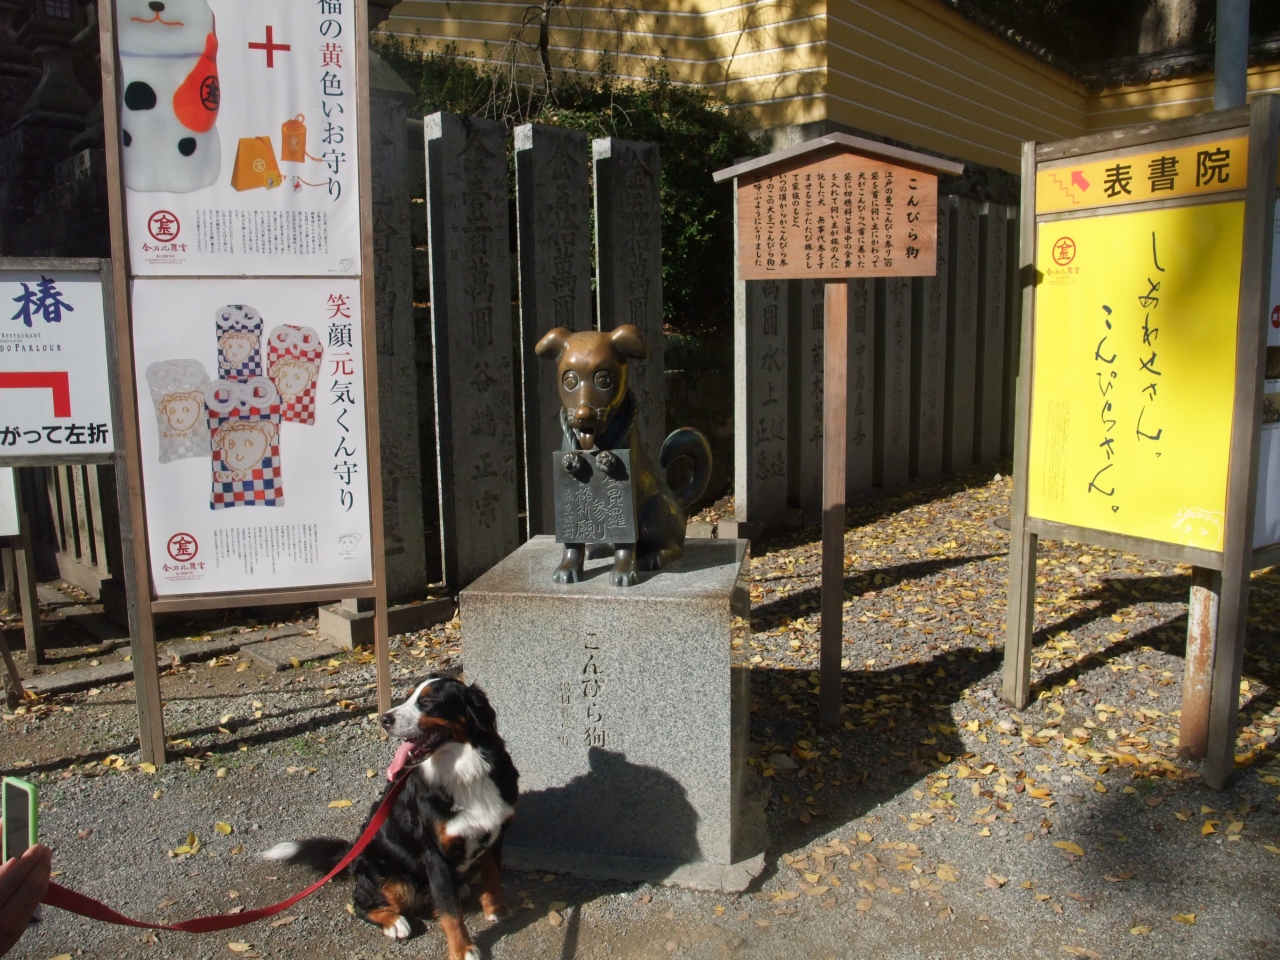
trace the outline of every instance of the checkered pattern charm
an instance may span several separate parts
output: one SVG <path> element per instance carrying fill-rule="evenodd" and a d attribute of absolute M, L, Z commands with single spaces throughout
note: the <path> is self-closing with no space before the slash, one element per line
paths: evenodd
<path fill-rule="evenodd" d="M 208 424 L 212 440 L 212 489 L 210 507 L 215 510 L 241 505 L 279 506 L 284 504 L 280 458 L 279 428 L 281 411 L 279 395 L 271 381 L 265 377 L 255 377 L 246 382 L 219 380 L 208 385 L 205 390 Z"/>
<path fill-rule="evenodd" d="M 263 375 L 261 345 L 263 321 L 257 310 L 251 306 L 235 304 L 222 307 L 215 314 L 218 340 L 219 375 L 222 379 L 244 382 L 251 378 Z"/>
<path fill-rule="evenodd" d="M 206 414 L 205 388 L 210 380 L 202 365 L 194 359 L 175 359 L 152 363 L 146 370 L 146 377 L 155 407 L 158 436 L 158 459 L 160 463 L 206 456 L 210 448 L 210 437 Z"/>
<path fill-rule="evenodd" d="M 314 424 L 316 416 L 316 385 L 324 349 L 314 328 L 291 325 L 279 325 L 272 330 L 268 339 L 267 373 L 281 396 L 282 420 L 309 425 Z"/>

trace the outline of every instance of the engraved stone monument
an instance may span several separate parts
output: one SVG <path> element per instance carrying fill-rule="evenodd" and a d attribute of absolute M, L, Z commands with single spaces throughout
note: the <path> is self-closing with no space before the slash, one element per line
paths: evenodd
<path fill-rule="evenodd" d="M 763 867 L 759 811 L 744 800 L 749 710 L 748 675 L 730 664 L 732 619 L 748 611 L 744 577 L 745 540 L 688 540 L 683 558 L 624 591 L 609 585 L 609 561 L 588 562 L 583 582 L 561 585 L 551 582 L 562 551 L 551 536 L 536 536 L 460 593 L 465 675 L 485 689 L 498 711 L 499 729 L 521 774 L 521 803 L 504 841 L 504 865 L 517 869 L 550 869 L 597 877 L 667 883 L 730 892 L 744 889 Z"/>

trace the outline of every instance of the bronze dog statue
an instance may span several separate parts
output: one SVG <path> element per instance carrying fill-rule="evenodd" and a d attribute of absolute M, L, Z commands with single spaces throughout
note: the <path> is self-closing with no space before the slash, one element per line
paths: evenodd
<path fill-rule="evenodd" d="M 559 415 L 563 436 L 561 468 L 573 473 L 579 462 L 579 451 L 599 451 L 597 463 L 608 472 L 619 460 L 610 451 L 629 450 L 637 542 L 611 544 L 615 562 L 609 576 L 614 586 L 629 586 L 637 583 L 637 569 L 652 572 L 682 556 L 686 525 L 685 510 L 705 492 L 710 475 L 712 450 L 705 436 L 694 428 L 675 429 L 664 441 L 659 460 L 664 472 L 678 457 L 688 456 L 694 464 L 689 481 L 676 493 L 654 469 L 636 424 L 637 399 L 628 386 L 628 360 L 647 358 L 651 352 L 638 328 L 627 323 L 612 330 L 572 332 L 564 328 L 551 329 L 535 346 L 537 357 L 556 360 L 562 409 Z M 561 562 L 552 576 L 555 583 L 580 582 L 588 543 L 565 543 Z"/>

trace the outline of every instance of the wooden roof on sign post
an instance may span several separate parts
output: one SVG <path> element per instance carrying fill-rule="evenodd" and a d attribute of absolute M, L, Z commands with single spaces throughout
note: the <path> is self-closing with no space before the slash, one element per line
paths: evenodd
<path fill-rule="evenodd" d="M 837 132 L 714 173 L 715 182 L 736 179 L 739 277 L 744 280 L 775 279 L 834 279 L 885 276 L 928 276 L 936 273 L 937 174 L 961 174 L 963 164 Z"/>

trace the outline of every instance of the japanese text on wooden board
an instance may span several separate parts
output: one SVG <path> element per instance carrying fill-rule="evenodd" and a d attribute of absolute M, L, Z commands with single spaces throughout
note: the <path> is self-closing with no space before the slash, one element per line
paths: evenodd
<path fill-rule="evenodd" d="M 935 175 L 861 156 L 842 154 L 790 167 L 779 166 L 738 178 L 739 267 L 741 279 L 804 279 L 931 275 L 935 272 L 937 181 Z"/>

